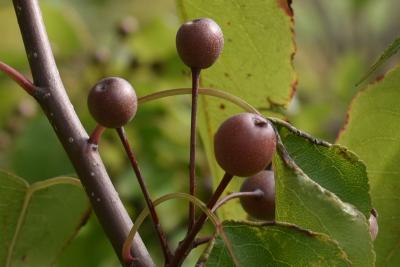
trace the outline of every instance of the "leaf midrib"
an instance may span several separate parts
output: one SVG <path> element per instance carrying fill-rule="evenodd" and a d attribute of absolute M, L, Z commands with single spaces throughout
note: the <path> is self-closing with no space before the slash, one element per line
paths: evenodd
<path fill-rule="evenodd" d="M 55 177 L 57 178 L 52 178 L 44 181 L 40 181 L 32 184 L 32 185 L 27 184 L 26 192 L 23 205 L 20 214 L 18 218 L 17 225 L 10 245 L 8 250 L 5 267 L 10 267 L 14 248 L 17 240 L 19 236 L 23 223 L 26 217 L 26 212 L 33 194 L 38 191 L 45 189 L 54 185 L 63 184 L 70 184 L 75 186 L 82 187 L 81 183 L 80 183 L 79 179 L 74 178 L 62 177 Z"/>

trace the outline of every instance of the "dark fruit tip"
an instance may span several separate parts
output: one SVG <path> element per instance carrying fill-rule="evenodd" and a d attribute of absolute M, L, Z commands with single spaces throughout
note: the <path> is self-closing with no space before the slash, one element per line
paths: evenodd
<path fill-rule="evenodd" d="M 260 127 L 266 127 L 268 124 L 268 122 L 264 120 L 260 120 L 260 118 L 254 118 L 254 122 L 255 126 Z"/>

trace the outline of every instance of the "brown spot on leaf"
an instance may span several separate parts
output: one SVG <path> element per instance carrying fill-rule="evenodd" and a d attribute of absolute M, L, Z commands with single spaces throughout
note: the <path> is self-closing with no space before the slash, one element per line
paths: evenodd
<path fill-rule="evenodd" d="M 291 85 L 291 90 L 290 94 L 289 99 L 292 99 L 296 92 L 298 83 L 298 79 L 296 77 L 295 81 L 294 79 Z"/>
<path fill-rule="evenodd" d="M 351 108 L 351 104 L 350 107 L 347 112 L 345 116 L 345 119 L 343 125 L 339 130 L 335 140 L 335 144 L 336 143 L 338 142 L 340 137 L 344 132 L 346 129 L 349 122 L 350 114 L 349 115 Z"/>
<path fill-rule="evenodd" d="M 230 77 L 229 73 L 225 72 L 224 75 L 225 77 L 229 78 Z"/>
<path fill-rule="evenodd" d="M 225 108 L 225 106 L 222 102 L 219 106 L 220 109 L 224 110 Z"/>
<path fill-rule="evenodd" d="M 229 22 L 228 20 L 227 25 L 230 26 L 231 24 L 230 20 Z"/>
<path fill-rule="evenodd" d="M 252 74 L 250 73 L 248 73 L 246 74 L 247 78 L 253 77 L 252 76 Z"/>
<path fill-rule="evenodd" d="M 384 80 L 382 79 L 386 76 L 383 74 L 379 75 L 377 78 L 376 76 L 375 82 L 380 82 L 378 81 Z"/>
<path fill-rule="evenodd" d="M 293 9 L 291 8 L 292 0 L 277 0 L 278 4 L 278 6 L 282 8 L 285 12 L 285 13 L 291 17 L 293 17 Z"/>
<path fill-rule="evenodd" d="M 227 39 L 228 42 L 232 42 L 232 39 L 230 38 Z"/>

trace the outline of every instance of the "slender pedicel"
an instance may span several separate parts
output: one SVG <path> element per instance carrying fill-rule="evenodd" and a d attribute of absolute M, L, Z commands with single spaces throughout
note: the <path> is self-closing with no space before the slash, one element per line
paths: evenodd
<path fill-rule="evenodd" d="M 197 115 L 197 104 L 199 83 L 200 73 L 201 69 L 197 68 L 192 68 L 192 99 L 191 122 L 190 145 L 190 159 L 189 174 L 190 178 L 189 183 L 189 191 L 191 195 L 196 196 L 196 175 L 195 171 L 196 155 L 196 137 L 197 119 L 196 121 Z M 189 210 L 188 233 L 192 228 L 195 222 L 195 207 L 191 202 L 189 205 Z"/>
<path fill-rule="evenodd" d="M 181 266 L 184 260 L 187 256 L 191 249 L 191 247 L 197 235 L 203 226 L 207 218 L 207 214 L 202 214 L 196 221 L 191 230 L 177 248 L 173 257 L 171 260 L 169 267 Z M 220 183 L 211 197 L 206 207 L 211 210 L 214 206 L 233 177 L 231 174 L 225 173 Z"/>
<path fill-rule="evenodd" d="M 241 198 L 246 198 L 250 197 L 251 198 L 256 197 L 254 198 L 261 197 L 264 195 L 263 191 L 256 189 L 257 190 L 246 192 L 235 192 L 230 194 L 226 196 L 216 203 L 214 207 L 212 208 L 212 212 L 214 212 L 222 206 L 231 200 L 238 198 L 243 199 Z"/>
<path fill-rule="evenodd" d="M 102 135 L 106 128 L 98 124 L 91 134 L 88 140 L 88 144 L 89 143 L 93 145 L 98 145 L 99 142 Z"/>
<path fill-rule="evenodd" d="M 147 205 L 149 209 L 153 224 L 161 244 L 166 263 L 168 263 L 170 258 L 172 254 L 170 250 L 169 246 L 164 233 L 161 227 L 158 216 L 156 212 L 148 190 L 143 178 L 136 159 L 125 133 L 124 127 L 121 127 L 116 129 L 123 145 L 132 167 L 134 171 L 143 194 Z"/>
<path fill-rule="evenodd" d="M 18 71 L 10 66 L 0 61 L 0 71 L 1 71 L 7 75 L 12 79 L 26 91 L 29 95 L 34 96 L 35 93 L 37 89 L 34 84 Z"/>

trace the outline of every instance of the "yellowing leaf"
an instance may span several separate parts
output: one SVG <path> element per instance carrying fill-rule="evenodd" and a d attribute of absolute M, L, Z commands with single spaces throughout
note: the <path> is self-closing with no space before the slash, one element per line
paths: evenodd
<path fill-rule="evenodd" d="M 202 86 L 221 89 L 246 100 L 250 104 L 261 110 L 265 110 L 272 113 L 281 111 L 283 107 L 287 105 L 294 91 L 296 77 L 292 64 L 292 57 L 295 51 L 295 47 L 293 39 L 293 24 L 292 17 L 288 14 L 289 8 L 286 1 L 268 0 L 237 0 L 233 1 L 215 0 L 178 0 L 178 5 L 183 21 L 201 17 L 208 17 L 216 21 L 220 26 L 224 35 L 225 45 L 221 56 L 214 65 L 202 72 Z M 214 177 L 214 184 L 218 184 L 218 179 L 222 177 L 223 173 L 216 163 L 213 152 L 213 136 L 221 122 L 229 116 L 243 111 L 224 101 L 201 97 L 199 125 L 200 133 Z M 241 218 L 243 214 L 240 209 L 234 211 L 222 208 L 223 211 L 221 215 L 227 218 Z M 227 191 L 232 191 L 240 187 L 241 179 L 235 179 Z"/>

